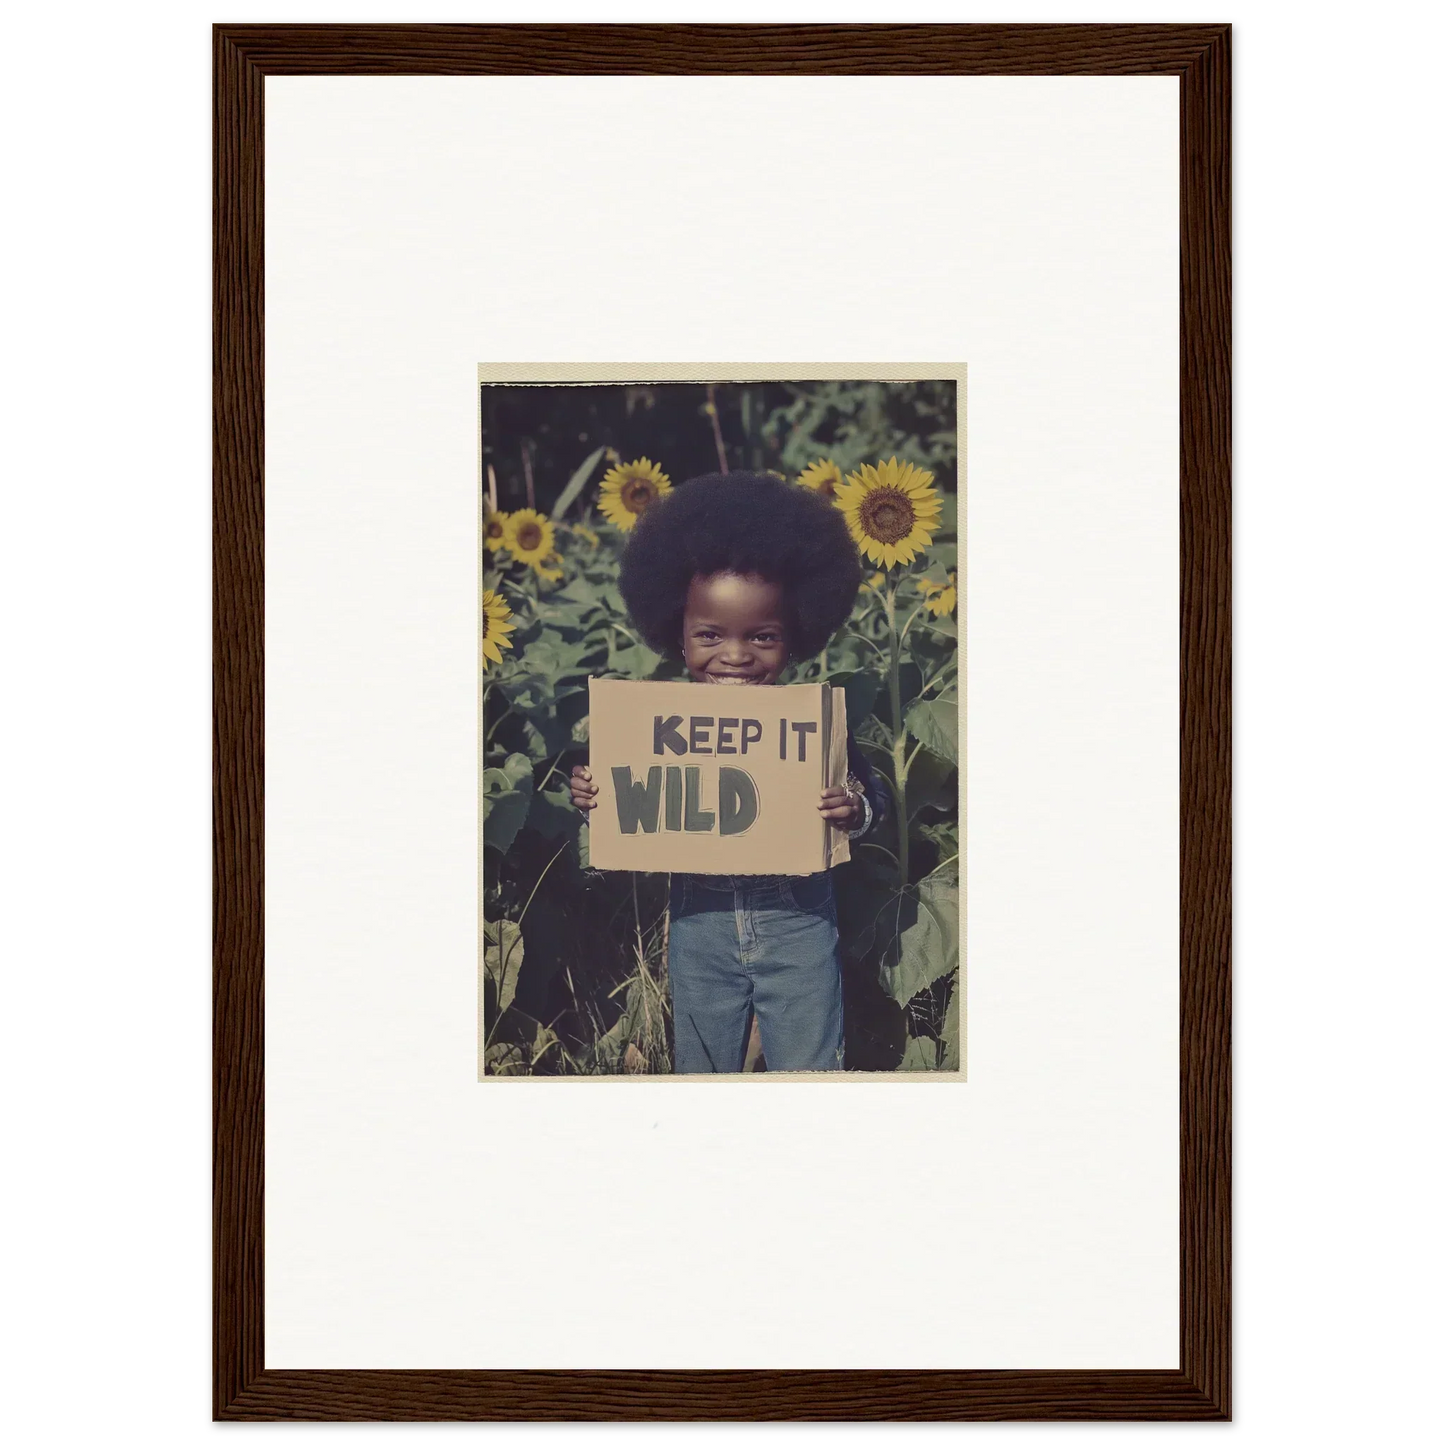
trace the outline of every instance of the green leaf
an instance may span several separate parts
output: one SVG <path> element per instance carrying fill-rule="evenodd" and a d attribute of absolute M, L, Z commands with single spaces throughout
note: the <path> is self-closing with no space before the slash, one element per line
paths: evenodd
<path fill-rule="evenodd" d="M 957 879 L 946 872 L 925 877 L 916 887 L 917 898 L 900 910 L 900 922 L 905 925 L 898 934 L 896 950 L 889 950 L 879 971 L 879 983 L 900 1006 L 958 967 L 959 893 Z"/>
<path fill-rule="evenodd" d="M 526 1074 L 528 1069 L 525 1057 L 521 1048 L 516 1043 L 500 1042 L 488 1046 L 486 1050 L 486 1072 L 493 1075 L 513 1075 Z"/>
<path fill-rule="evenodd" d="M 545 680 L 555 682 L 570 673 L 586 670 L 580 664 L 590 649 L 585 642 L 569 642 L 555 629 L 545 628 L 535 640 L 527 644 L 525 655 L 527 669 L 533 680 Z"/>
<path fill-rule="evenodd" d="M 524 744 L 530 757 L 539 762 L 546 760 L 555 750 L 550 747 L 548 737 L 528 719 L 523 718 L 521 729 Z"/>
<path fill-rule="evenodd" d="M 854 731 L 855 740 L 872 759 L 876 767 L 876 756 L 880 752 L 888 756 L 891 769 L 892 739 L 891 729 L 874 711 Z"/>
<path fill-rule="evenodd" d="M 585 1055 L 588 1072 L 609 1074 L 619 1072 L 620 1061 L 631 1030 L 632 1021 L 628 1012 L 624 1011 L 608 1030 L 597 1038 Z"/>
<path fill-rule="evenodd" d="M 828 680 L 830 685 L 844 687 L 847 717 L 850 729 L 855 733 L 871 712 L 883 685 L 882 676 L 869 671 L 844 671 L 833 673 Z"/>
<path fill-rule="evenodd" d="M 651 675 L 661 660 L 661 656 L 646 645 L 640 643 L 619 649 L 611 658 L 610 671 L 634 679 L 646 678 Z"/>
<path fill-rule="evenodd" d="M 906 1039 L 903 1056 L 898 1065 L 898 1071 L 936 1071 L 939 1067 L 939 1043 L 936 1039 L 911 1036 Z"/>
<path fill-rule="evenodd" d="M 520 926 L 514 922 L 506 919 L 484 923 L 483 967 L 485 976 L 494 988 L 498 1012 L 503 1013 L 510 1007 L 513 1000 L 524 956 L 524 946 Z"/>
<path fill-rule="evenodd" d="M 598 585 L 578 575 L 555 593 L 556 598 L 563 599 L 589 608 L 596 607 L 602 601 Z"/>
<path fill-rule="evenodd" d="M 906 792 L 909 819 L 915 818 L 922 809 L 931 808 L 950 813 L 957 808 L 959 793 L 956 767 L 925 749 L 914 758 L 909 769 Z"/>
<path fill-rule="evenodd" d="M 520 788 L 524 779 L 527 780 L 527 788 L 529 792 L 533 771 L 533 765 L 530 759 L 519 753 L 510 753 L 499 768 L 507 777 L 512 787 Z"/>
<path fill-rule="evenodd" d="M 520 726 L 523 745 L 529 757 L 536 763 L 545 762 L 573 746 L 572 733 L 574 722 L 571 718 L 562 716 L 560 709 L 553 705 L 529 709 Z"/>
<path fill-rule="evenodd" d="M 951 857 L 956 859 L 959 852 L 958 824 L 955 820 L 947 819 L 939 822 L 916 825 L 916 834 L 930 843 L 937 849 L 941 860 Z"/>
<path fill-rule="evenodd" d="M 906 730 L 934 755 L 956 766 L 958 762 L 958 718 L 956 701 L 949 699 L 924 699 L 913 703 L 906 713 Z"/>
<path fill-rule="evenodd" d="M 960 977 L 954 981 L 942 1031 L 942 1059 L 940 1068 L 957 1071 L 960 1067 L 962 1054 L 960 1023 L 960 997 L 964 981 Z"/>
<path fill-rule="evenodd" d="M 847 956 L 860 960 L 873 956 L 892 956 L 897 933 L 902 925 L 916 916 L 916 903 L 909 894 L 900 895 L 896 883 L 896 865 L 882 853 L 864 849 L 848 864 L 835 889 L 839 914 L 840 942 Z"/>
<path fill-rule="evenodd" d="M 554 693 L 550 679 L 533 675 L 521 674 L 498 682 L 497 686 L 508 699 L 514 712 L 525 712 L 543 708 L 550 708 Z"/>
<path fill-rule="evenodd" d="M 538 618 L 549 627 L 560 630 L 564 633 L 581 630 L 596 609 L 590 606 L 573 602 L 559 602 L 560 592 L 539 600 L 537 607 Z"/>
<path fill-rule="evenodd" d="M 828 654 L 831 665 L 838 671 L 865 672 L 878 661 L 878 656 L 857 633 L 845 632 L 830 644 Z"/>
<path fill-rule="evenodd" d="M 544 791 L 534 795 L 527 824 L 546 839 L 556 839 L 573 835 L 580 826 L 581 821 L 580 814 L 571 801 L 569 791 Z"/>
<path fill-rule="evenodd" d="M 552 509 L 551 515 L 552 519 L 560 519 L 585 486 L 598 462 L 604 454 L 605 448 L 597 448 L 586 458 L 572 475 Z"/>
<path fill-rule="evenodd" d="M 518 832 L 526 822 L 530 800 L 526 795 L 513 791 L 484 797 L 484 842 L 504 854 L 511 846 Z"/>
<path fill-rule="evenodd" d="M 504 853 L 510 848 L 519 830 L 526 822 L 533 792 L 532 761 L 522 754 L 509 754 L 502 766 L 484 769 L 482 776 L 482 804 L 485 843 Z"/>
<path fill-rule="evenodd" d="M 545 1025 L 538 1023 L 530 1046 L 529 1071 L 535 1071 L 536 1065 L 547 1055 L 555 1049 L 555 1057 L 559 1059 L 565 1052 L 565 1048 L 557 1034 Z"/>

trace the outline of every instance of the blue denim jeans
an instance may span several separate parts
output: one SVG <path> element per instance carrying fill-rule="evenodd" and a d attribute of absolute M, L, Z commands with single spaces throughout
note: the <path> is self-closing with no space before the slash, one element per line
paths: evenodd
<path fill-rule="evenodd" d="M 843 1066 L 842 985 L 835 902 L 828 872 L 799 877 L 673 875 L 670 894 L 669 973 L 672 990 L 676 1073 L 739 1072 L 743 1066 L 752 1019 L 756 1013 L 767 1070 L 840 1070 Z"/>

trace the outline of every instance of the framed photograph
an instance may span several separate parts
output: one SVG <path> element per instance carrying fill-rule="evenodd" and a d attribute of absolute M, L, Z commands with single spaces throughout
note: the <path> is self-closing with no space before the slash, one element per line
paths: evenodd
<path fill-rule="evenodd" d="M 220 26 L 215 27 L 215 1415 L 217 1419 L 1228 1419 L 1229 1410 L 1229 30 L 1227 26 Z"/>

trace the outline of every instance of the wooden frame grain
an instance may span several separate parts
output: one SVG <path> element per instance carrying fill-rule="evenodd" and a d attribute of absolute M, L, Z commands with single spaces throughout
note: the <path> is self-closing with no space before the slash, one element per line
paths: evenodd
<path fill-rule="evenodd" d="M 1230 28 L 1225 25 L 960 25 L 960 26 L 218 26 L 214 30 L 214 1413 L 216 1420 L 1221 1420 L 1230 1418 Z M 999 1370 L 919 1371 L 268 1370 L 263 1367 L 263 81 L 268 74 L 766 74 L 1176 75 L 1180 81 L 1180 1370 Z"/>

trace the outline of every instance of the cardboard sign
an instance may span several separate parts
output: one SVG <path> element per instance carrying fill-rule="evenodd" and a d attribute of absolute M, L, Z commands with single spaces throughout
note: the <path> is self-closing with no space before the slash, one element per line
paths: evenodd
<path fill-rule="evenodd" d="M 818 810 L 822 789 L 843 784 L 847 775 L 846 713 L 843 690 L 819 684 L 759 687 L 594 679 L 589 684 L 590 773 L 599 790 L 589 821 L 591 863 L 596 868 L 660 872 L 802 875 L 821 871 L 849 859 L 848 835 L 822 818 Z"/>

